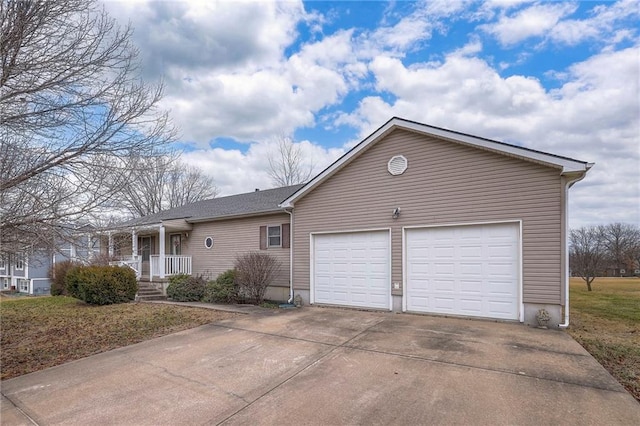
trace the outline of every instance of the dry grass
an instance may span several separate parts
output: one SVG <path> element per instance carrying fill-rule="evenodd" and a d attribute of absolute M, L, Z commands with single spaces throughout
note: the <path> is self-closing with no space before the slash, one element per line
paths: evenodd
<path fill-rule="evenodd" d="M 211 310 L 169 305 L 141 304 L 134 303 L 104 306 L 91 306 L 72 298 L 58 296 L 54 297 L 23 298 L 9 299 L 4 297 L 0 298 L 0 311 L 1 379 L 7 379 L 43 369 L 105 351 L 139 342 L 178 331 L 229 318 L 236 314 Z"/>
<path fill-rule="evenodd" d="M 608 370 L 636 399 L 640 402 L 640 278 L 597 278 L 593 284 L 593 291 L 588 293 L 585 282 L 578 278 L 572 278 L 570 284 L 570 297 L 571 323 L 568 332 Z"/>

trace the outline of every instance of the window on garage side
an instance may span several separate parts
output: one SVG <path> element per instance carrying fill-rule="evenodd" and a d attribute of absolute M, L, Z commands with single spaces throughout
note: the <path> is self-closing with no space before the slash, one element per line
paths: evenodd
<path fill-rule="evenodd" d="M 282 243 L 281 238 L 281 225 L 275 226 L 267 226 L 267 247 L 281 247 Z"/>
<path fill-rule="evenodd" d="M 269 248 L 290 248 L 290 242 L 289 240 L 290 236 L 289 230 L 290 225 L 286 223 L 287 224 L 260 226 L 260 249 L 265 250 Z"/>

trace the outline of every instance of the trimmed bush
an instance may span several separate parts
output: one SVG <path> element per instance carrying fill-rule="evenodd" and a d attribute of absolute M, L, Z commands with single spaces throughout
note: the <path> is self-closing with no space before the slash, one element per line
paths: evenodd
<path fill-rule="evenodd" d="M 203 298 L 207 284 L 202 276 L 190 276 L 182 274 L 180 275 L 172 276 L 169 280 L 169 284 L 167 288 L 167 296 L 175 301 L 184 302 L 199 301 Z"/>
<path fill-rule="evenodd" d="M 51 281 L 50 292 L 52 296 L 64 295 L 66 296 L 68 294 L 66 288 L 66 277 L 69 270 L 79 265 L 78 263 L 68 260 L 67 261 L 59 262 L 52 265 L 48 272 L 48 276 Z"/>
<path fill-rule="evenodd" d="M 235 280 L 235 270 L 231 269 L 220 274 L 215 281 L 213 280 L 208 283 L 202 301 L 208 303 L 236 303 L 238 300 L 237 286 Z"/>
<path fill-rule="evenodd" d="M 77 266 L 67 271 L 66 282 L 66 288 L 69 295 L 90 304 L 103 305 L 122 303 L 134 300 L 138 287 L 134 271 L 127 267 L 107 266 Z"/>
<path fill-rule="evenodd" d="M 235 262 L 236 278 L 236 282 L 238 286 L 238 293 L 240 297 L 250 303 L 259 304 L 263 302 L 266 289 L 281 270 L 281 262 L 274 257 L 268 254 L 256 252 L 250 252 L 237 257 Z"/>

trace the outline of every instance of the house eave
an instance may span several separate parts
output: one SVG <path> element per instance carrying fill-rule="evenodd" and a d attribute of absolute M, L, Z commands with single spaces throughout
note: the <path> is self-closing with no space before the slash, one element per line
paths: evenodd
<path fill-rule="evenodd" d="M 235 214 L 218 216 L 206 218 L 186 219 L 187 223 L 198 223 L 218 221 L 222 221 L 226 220 L 235 219 L 255 217 L 277 214 L 282 213 L 282 209 L 274 209 L 272 210 L 239 214 Z"/>

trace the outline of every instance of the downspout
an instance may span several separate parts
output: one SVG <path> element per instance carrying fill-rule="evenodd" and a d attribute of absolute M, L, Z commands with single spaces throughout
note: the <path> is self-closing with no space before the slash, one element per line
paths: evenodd
<path fill-rule="evenodd" d="M 294 298 L 293 281 L 293 239 L 294 224 L 293 209 L 289 210 L 285 209 L 283 210 L 290 215 L 290 225 L 289 234 L 290 242 L 289 246 L 290 252 L 290 266 L 289 277 L 290 285 L 289 298 L 287 303 L 291 304 Z"/>
<path fill-rule="evenodd" d="M 568 211 L 568 195 L 570 187 L 584 178 L 591 165 L 588 165 L 586 170 L 579 177 L 566 181 L 564 189 L 564 205 L 565 227 L 565 236 L 564 247 L 565 253 L 564 264 L 565 297 L 564 312 L 564 322 L 558 325 L 559 328 L 567 328 L 569 325 L 569 237 L 568 235 L 569 231 L 568 222 L 569 224 Z"/>

